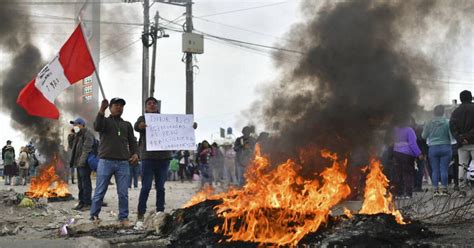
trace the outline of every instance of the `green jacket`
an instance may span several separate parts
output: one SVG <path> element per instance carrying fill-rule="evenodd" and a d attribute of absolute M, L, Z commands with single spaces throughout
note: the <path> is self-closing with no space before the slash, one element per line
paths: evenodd
<path fill-rule="evenodd" d="M 12 146 L 5 146 L 2 152 L 3 152 L 4 165 L 12 165 L 15 160 L 15 156 L 14 149 Z"/>
<path fill-rule="evenodd" d="M 179 169 L 179 161 L 176 159 L 172 159 L 170 162 L 170 171 L 178 171 Z"/>
<path fill-rule="evenodd" d="M 435 117 L 431 120 L 425 124 L 422 134 L 422 138 L 426 139 L 428 146 L 441 145 L 452 145 L 452 136 L 449 127 L 449 120 L 443 117 Z"/>

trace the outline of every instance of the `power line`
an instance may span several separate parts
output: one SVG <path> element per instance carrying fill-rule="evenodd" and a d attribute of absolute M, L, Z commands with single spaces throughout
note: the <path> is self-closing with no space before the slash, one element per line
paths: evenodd
<path fill-rule="evenodd" d="M 199 16 L 200 17 L 207 17 L 221 15 L 227 14 L 240 12 L 257 9 L 262 8 L 264 8 L 279 5 L 286 4 L 292 1 L 282 1 L 284 2 L 279 2 L 270 4 L 262 5 L 248 8 L 238 9 L 227 11 L 212 14 L 208 14 Z"/>
<path fill-rule="evenodd" d="M 27 13 L 25 13 L 23 9 L 9 8 L 7 8 L 19 12 L 19 15 L 27 16 L 35 18 L 41 18 L 57 20 L 67 20 L 71 21 L 71 24 L 75 24 L 77 18 L 72 17 L 60 16 L 51 15 L 40 13 L 33 12 Z M 142 26 L 144 24 L 138 23 L 124 22 L 106 21 L 102 21 L 88 20 L 84 19 L 83 21 L 86 22 L 90 22 L 103 24 L 120 25 Z"/>
<path fill-rule="evenodd" d="M 46 1 L 42 2 L 34 1 L 25 1 L 9 0 L 5 0 L 1 2 L 3 3 L 1 4 L 18 5 L 65 5 L 88 4 L 101 4 L 99 5 L 106 4 L 121 4 L 124 2 L 119 0 L 114 1 L 110 1 L 104 2 L 105 1 L 95 2 L 86 0 L 84 1 Z"/>
<path fill-rule="evenodd" d="M 282 38 L 274 35 L 256 31 L 243 28 L 227 24 L 218 22 L 203 18 L 194 16 L 193 17 L 199 20 L 203 21 L 220 25 L 243 31 L 247 32 L 264 36 L 271 37 L 277 39 L 282 39 L 290 41 L 289 39 Z"/>
<path fill-rule="evenodd" d="M 270 49 L 273 50 L 286 52 L 290 53 L 301 54 L 299 55 L 304 54 L 303 52 L 299 51 L 282 48 L 265 45 L 254 43 L 238 40 L 227 38 L 209 34 L 199 31 L 200 32 L 205 36 L 206 36 L 222 40 L 230 42 L 243 44 L 253 46 Z"/>

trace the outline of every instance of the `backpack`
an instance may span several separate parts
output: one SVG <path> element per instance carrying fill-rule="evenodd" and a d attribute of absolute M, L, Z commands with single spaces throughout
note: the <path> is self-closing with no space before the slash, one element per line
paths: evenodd
<path fill-rule="evenodd" d="M 98 164 L 99 160 L 98 154 L 99 142 L 95 137 L 94 139 L 91 152 L 88 154 L 87 161 L 88 166 L 90 167 L 92 171 L 97 171 Z"/>
<path fill-rule="evenodd" d="M 12 164 L 14 161 L 14 153 L 13 149 L 6 149 L 4 153 L 4 160 L 5 164 Z"/>

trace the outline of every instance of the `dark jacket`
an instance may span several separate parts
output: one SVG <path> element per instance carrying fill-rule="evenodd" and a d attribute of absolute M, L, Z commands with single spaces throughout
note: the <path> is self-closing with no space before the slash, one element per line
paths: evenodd
<path fill-rule="evenodd" d="M 134 154 L 138 154 L 137 142 L 135 137 L 131 123 L 122 119 L 123 118 L 110 116 L 106 118 L 103 114 L 98 114 L 94 122 L 94 130 L 100 133 L 99 156 L 101 159 L 118 160 L 127 160 Z"/>
<path fill-rule="evenodd" d="M 86 128 L 82 128 L 79 133 L 75 134 L 70 134 L 68 137 L 69 148 L 72 149 L 70 161 L 70 167 L 83 167 L 87 166 L 87 159 L 89 154 L 92 150 L 93 143 L 94 141 L 94 137 L 92 133 Z"/>
<path fill-rule="evenodd" d="M 15 157 L 15 152 L 14 148 L 10 145 L 9 146 L 5 145 L 2 149 L 2 160 L 5 160 L 5 154 L 6 150 L 10 148 L 11 150 L 12 148 L 13 153 L 13 157 Z"/>
<path fill-rule="evenodd" d="M 142 122 L 146 122 L 144 116 L 140 116 L 134 125 L 135 132 L 136 131 L 140 133 L 139 143 L 140 153 L 140 157 L 143 161 L 143 159 L 165 160 L 169 160 L 173 157 L 171 151 L 147 151 L 146 148 L 146 129 L 139 129 L 138 125 Z"/>
<path fill-rule="evenodd" d="M 242 166 L 246 166 L 249 164 L 253 157 L 255 149 L 256 141 L 252 136 L 247 137 L 242 136 L 238 138 L 237 138 L 234 144 L 234 151 L 236 151 L 236 161 Z"/>
<path fill-rule="evenodd" d="M 458 143 L 461 147 L 464 139 L 468 140 L 468 144 L 474 144 L 474 103 L 463 103 L 454 110 L 451 116 L 449 123 L 451 133 Z"/>

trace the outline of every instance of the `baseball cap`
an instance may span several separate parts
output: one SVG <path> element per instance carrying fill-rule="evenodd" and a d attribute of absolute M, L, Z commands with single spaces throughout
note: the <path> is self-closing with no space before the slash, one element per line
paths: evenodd
<path fill-rule="evenodd" d="M 117 98 L 112 98 L 110 101 L 110 105 L 119 103 L 123 105 L 127 104 L 126 103 L 124 99 L 116 97 Z"/>
<path fill-rule="evenodd" d="M 84 125 L 86 124 L 85 120 L 79 117 L 78 118 L 74 119 L 76 120 L 70 121 L 70 124 L 75 125 Z"/>

